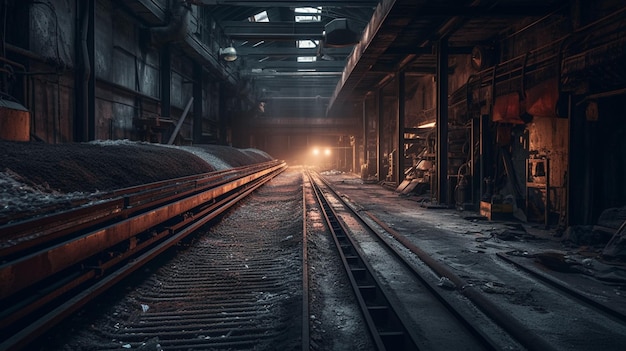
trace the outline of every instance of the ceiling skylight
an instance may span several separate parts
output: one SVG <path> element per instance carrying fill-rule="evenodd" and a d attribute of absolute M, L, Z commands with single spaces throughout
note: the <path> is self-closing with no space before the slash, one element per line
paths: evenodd
<path fill-rule="evenodd" d="M 295 14 L 295 22 L 321 22 L 321 7 L 302 7 L 300 8 L 295 8 L 294 12 Z"/>
<path fill-rule="evenodd" d="M 298 48 L 316 48 L 319 44 L 319 40 L 298 40 L 296 43 L 296 44 Z"/>
<path fill-rule="evenodd" d="M 251 18 L 248 20 L 255 22 L 269 22 L 269 18 L 267 12 L 265 11 L 263 11 L 255 15 Z"/>

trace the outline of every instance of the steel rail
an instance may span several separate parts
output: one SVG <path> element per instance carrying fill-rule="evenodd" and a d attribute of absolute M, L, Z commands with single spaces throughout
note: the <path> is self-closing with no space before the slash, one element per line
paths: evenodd
<path fill-rule="evenodd" d="M 76 239 L 70 239 L 65 245 L 73 249 L 55 253 L 62 245 L 57 245 L 24 258 L 3 264 L 0 270 L 0 277 L 3 281 L 2 288 L 8 291 L 17 276 L 26 274 L 26 266 L 18 264 L 29 261 L 31 272 L 37 278 L 28 278 L 30 286 L 15 289 L 1 303 L 7 308 L 0 312 L 0 328 L 6 336 L 13 335 L 0 343 L 0 349 L 20 349 L 83 305 L 147 262 L 225 211 L 237 202 L 286 169 L 286 163 L 265 164 L 264 169 L 256 168 L 256 172 L 233 178 L 218 186 L 199 193 L 194 193 L 183 199 L 177 199 L 168 204 L 163 204 L 157 200 L 162 206 L 108 226 L 127 231 L 122 243 L 100 246 L 99 251 L 92 255 L 84 253 L 90 246 L 85 242 L 92 241 L 91 248 L 101 243 L 96 234 L 109 234 L 119 232 L 102 229 Z M 53 270 L 49 266 L 63 259 L 63 255 L 71 255 L 63 269 Z M 132 220 L 139 221 L 140 225 L 130 226 L 126 223 Z M 43 275 L 39 270 L 47 272 Z"/>
<path fill-rule="evenodd" d="M 44 245 L 59 238 L 63 238 L 69 233 L 76 233 L 89 227 L 98 225 L 106 221 L 125 217 L 127 218 L 137 213 L 159 204 L 155 201 L 160 199 L 164 203 L 176 197 L 182 198 L 195 191 L 195 192 L 224 183 L 229 179 L 244 174 L 248 174 L 264 167 L 275 164 L 280 161 L 271 161 L 251 166 L 247 166 L 162 181 L 122 189 L 103 195 L 97 203 L 43 216 L 15 222 L 0 226 L 0 238 L 5 240 L 26 237 L 29 239 L 10 246 L 0 248 L 0 256 L 5 260 L 12 255 L 24 255 L 26 250 L 32 249 Z"/>
<path fill-rule="evenodd" d="M 543 273 L 538 269 L 530 268 L 508 257 L 506 253 L 497 252 L 496 256 L 519 269 L 539 279 L 548 285 L 558 290 L 567 294 L 573 298 L 578 300 L 583 303 L 623 323 L 626 323 L 626 315 L 620 311 L 613 308 L 609 305 L 593 299 L 583 293 L 569 287 L 564 283 L 554 278 L 547 274 Z"/>
<path fill-rule="evenodd" d="M 303 230 L 302 233 L 302 306 L 302 351 L 310 351 L 310 320 L 309 297 L 308 290 L 309 290 L 308 267 L 307 223 L 307 217 L 306 194 L 305 183 L 303 178 L 302 189 Z"/>
<path fill-rule="evenodd" d="M 307 171 L 308 177 L 317 200 L 321 208 L 345 269 L 375 346 L 377 350 L 418 350 L 415 338 L 405 326 L 387 295 L 381 287 L 382 286 L 360 249 L 349 235 L 344 225 L 340 222 L 337 214 L 327 200 L 311 174 Z"/>
<path fill-rule="evenodd" d="M 280 165 L 273 165 L 268 170 L 247 172 L 237 177 L 201 188 L 199 192 L 186 191 L 182 193 L 184 197 L 180 198 L 178 194 L 151 202 L 150 210 L 122 219 L 111 224 L 105 222 L 103 226 L 92 226 L 88 232 L 78 231 L 78 235 L 43 248 L 35 252 L 22 255 L 0 265 L 0 278 L 6 283 L 0 286 L 0 299 L 3 299 L 53 274 L 61 271 L 106 249 L 114 246 L 152 228 L 158 223 L 162 223 L 169 219 L 182 214 L 208 201 L 213 201 L 217 198 L 255 179 L 263 176 Z M 81 227 L 86 224 L 81 221 L 78 226 Z M 95 222 L 100 223 L 99 217 Z M 39 269 L 33 271 L 34 266 Z"/>
<path fill-rule="evenodd" d="M 556 349 L 548 342 L 515 319 L 508 317 L 506 313 L 487 298 L 477 289 L 455 274 L 444 265 L 440 263 L 385 223 L 367 211 L 363 211 L 367 216 L 401 244 L 413 253 L 432 270 L 439 276 L 449 278 L 455 285 L 457 290 L 466 297 L 498 325 L 522 345 L 530 350 L 552 351 Z M 498 350 L 498 345 L 486 334 L 479 329 L 467 318 L 454 309 L 448 302 L 437 290 L 432 283 L 424 278 L 412 265 L 408 263 L 398 251 L 384 239 L 380 233 L 372 228 L 363 217 L 338 194 L 323 177 L 319 177 L 336 196 L 355 216 L 358 220 L 381 240 L 406 265 L 432 292 L 448 309 L 452 313 L 459 318 L 472 334 L 483 341 L 484 345 L 494 350 Z"/>

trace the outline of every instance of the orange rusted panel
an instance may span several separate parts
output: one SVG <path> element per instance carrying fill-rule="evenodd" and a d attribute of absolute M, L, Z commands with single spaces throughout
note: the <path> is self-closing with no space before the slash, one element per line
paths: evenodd
<path fill-rule="evenodd" d="M 496 97 L 493 112 L 493 122 L 500 122 L 516 124 L 525 124 L 520 117 L 521 113 L 520 101 L 519 94 L 516 92 Z"/>
<path fill-rule="evenodd" d="M 18 104 L 9 101 L 0 102 L 0 139 L 15 141 L 30 141 L 30 113 Z"/>
<path fill-rule="evenodd" d="M 558 89 L 558 83 L 556 79 L 553 79 L 544 81 L 526 91 L 526 112 L 532 116 L 545 117 L 557 117 L 556 108 L 559 96 Z"/>

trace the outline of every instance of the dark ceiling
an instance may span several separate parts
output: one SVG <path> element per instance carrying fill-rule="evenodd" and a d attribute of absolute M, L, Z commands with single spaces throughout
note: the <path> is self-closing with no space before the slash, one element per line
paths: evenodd
<path fill-rule="evenodd" d="M 515 24 L 529 23 L 565 8 L 569 1 L 565 0 L 389 0 L 373 1 L 367 0 L 283 1 L 201 0 L 235 46 L 244 63 L 242 75 L 250 78 L 270 113 L 282 116 L 322 116 L 328 113 L 336 115 L 343 110 L 339 107 L 355 103 L 370 91 L 382 86 L 401 70 L 415 74 L 433 74 L 436 67 L 433 45 L 442 38 L 447 39 L 451 54 L 470 54 L 473 46 L 492 42 Z M 340 47 L 329 47 L 324 44 L 323 32 L 330 21 L 345 17 L 360 39 L 357 44 Z M 297 48 L 297 40 L 320 40 L 317 47 Z M 319 15 L 319 22 L 304 21 L 296 22 L 296 16 Z M 321 7 L 320 14 L 302 13 L 298 8 Z M 268 22 L 255 22 L 252 18 L 266 10 Z M 299 57 L 308 57 L 313 62 L 299 62 Z"/>

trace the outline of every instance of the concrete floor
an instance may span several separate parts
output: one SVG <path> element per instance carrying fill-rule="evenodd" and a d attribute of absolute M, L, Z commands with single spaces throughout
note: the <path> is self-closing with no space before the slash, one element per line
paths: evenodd
<path fill-rule="evenodd" d="M 554 230 L 544 230 L 541 224 L 516 222 L 479 220 L 475 218 L 478 213 L 445 209 L 427 209 L 413 197 L 401 196 L 392 190 L 377 184 L 364 184 L 358 176 L 351 174 L 337 174 L 329 173 L 324 175 L 354 207 L 372 214 L 406 237 L 414 244 L 474 286 L 478 287 L 496 304 L 543 337 L 557 349 L 582 350 L 601 346 L 605 349 L 620 349 L 626 342 L 626 323 L 610 318 L 606 321 L 602 318 L 591 317 L 592 313 L 588 305 L 575 298 L 564 298 L 553 289 L 523 270 L 528 269 L 540 274 L 548 280 L 567 287 L 593 302 L 608 306 L 613 310 L 626 316 L 626 272 L 623 266 L 608 265 L 600 260 L 601 248 L 575 246 L 555 236 Z M 558 260 L 547 260 L 556 256 Z"/>

